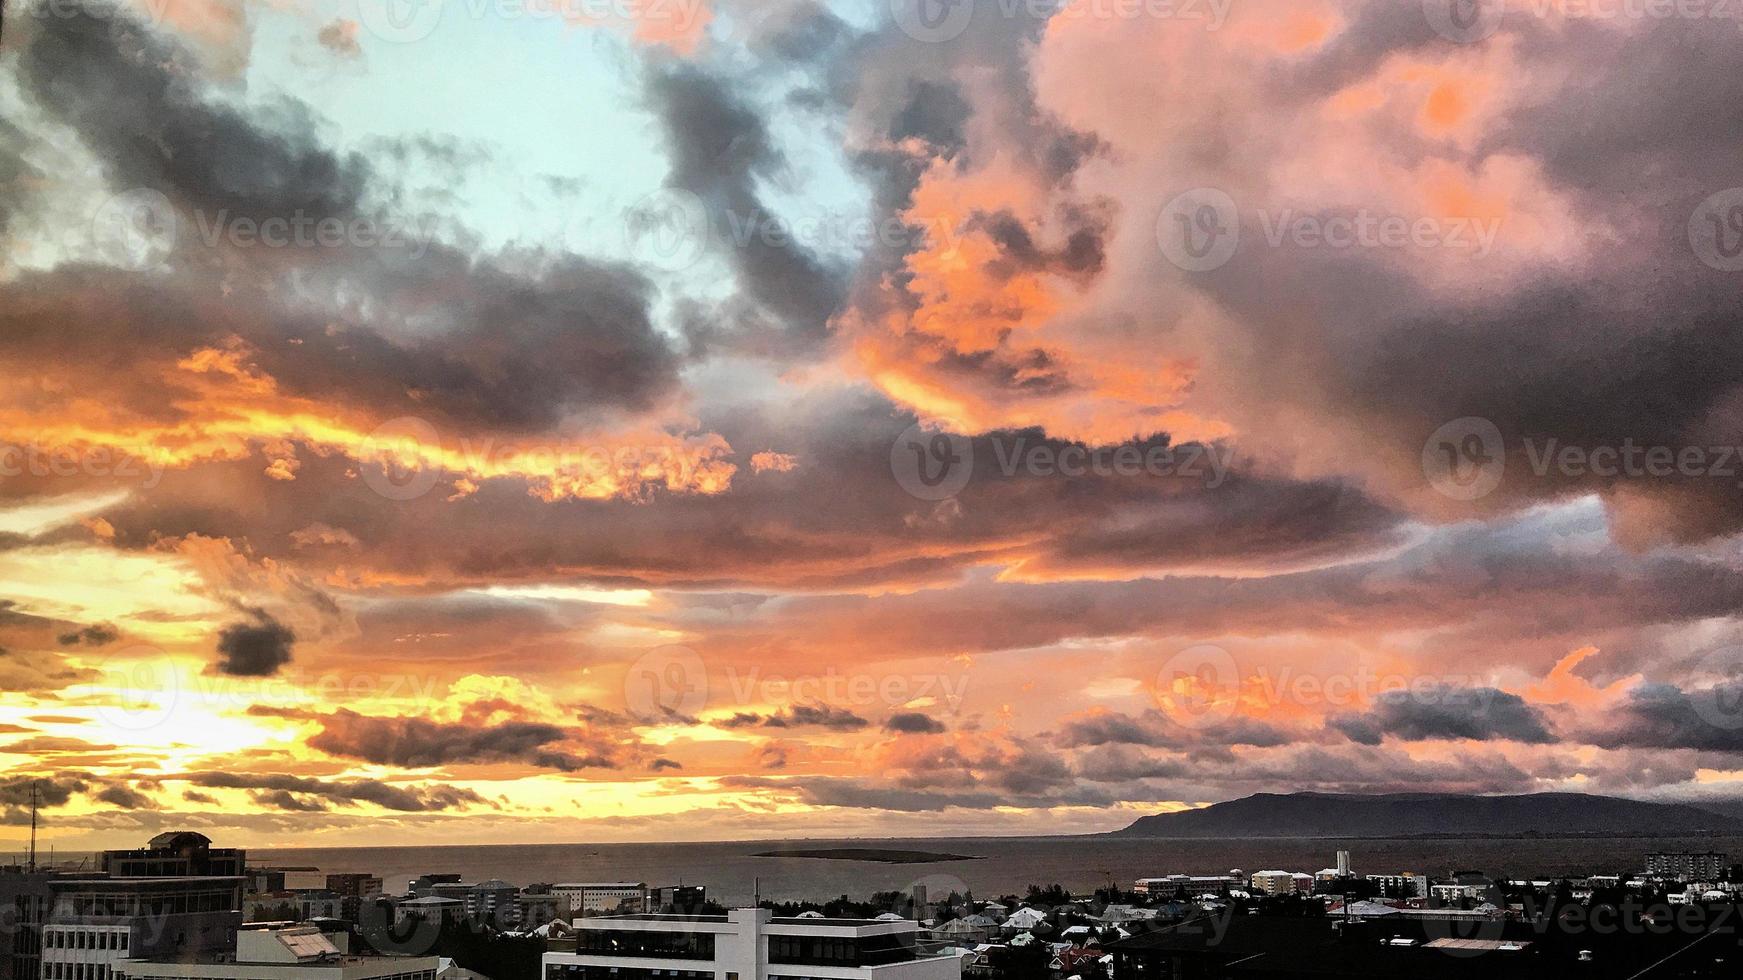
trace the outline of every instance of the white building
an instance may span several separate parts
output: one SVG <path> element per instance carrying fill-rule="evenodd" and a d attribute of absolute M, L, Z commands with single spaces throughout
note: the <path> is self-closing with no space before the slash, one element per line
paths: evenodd
<path fill-rule="evenodd" d="M 647 914 L 576 919 L 576 952 L 548 952 L 543 956 L 544 980 L 852 980 L 961 980 L 961 963 L 955 955 L 929 955 L 919 950 L 919 924 L 909 921 L 809 918 L 776 918 L 767 909 L 739 909 L 726 915 L 694 916 Z"/>
<path fill-rule="evenodd" d="M 190 957 L 230 950 L 240 923 L 242 877 L 196 877 L 56 879 L 49 882 L 54 904 L 42 929 L 41 980 L 110 980 L 115 963 L 130 957 L 163 956 Z"/>
<path fill-rule="evenodd" d="M 311 925 L 280 929 L 239 931 L 234 955 L 217 958 L 208 957 L 187 961 L 123 961 L 114 965 L 116 980 L 435 980 L 439 961 L 434 957 L 349 956 L 327 936 Z"/>
<path fill-rule="evenodd" d="M 581 916 L 647 912 L 647 885 L 641 882 L 605 882 L 601 883 L 565 883 L 552 885 L 551 893 L 557 897 L 557 908 L 560 915 Z"/>
<path fill-rule="evenodd" d="M 1711 881 L 1723 878 L 1728 866 L 1726 853 L 1710 852 L 1656 852 L 1645 855 L 1645 873 L 1649 876 L 1670 878 L 1681 881 Z"/>
<path fill-rule="evenodd" d="M 1154 899 L 1166 899 L 1220 895 L 1225 894 L 1239 883 L 1241 879 L 1230 875 L 1191 876 L 1179 874 L 1163 877 L 1137 879 L 1134 884 L 1134 891 Z"/>

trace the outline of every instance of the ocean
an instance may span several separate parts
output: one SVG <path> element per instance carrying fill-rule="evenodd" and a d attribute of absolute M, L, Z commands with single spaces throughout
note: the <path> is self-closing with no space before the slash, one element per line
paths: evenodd
<path fill-rule="evenodd" d="M 1081 893 L 1113 881 L 1128 889 L 1137 877 L 1278 869 L 1311 873 L 1334 864 L 1335 850 L 1348 849 L 1355 873 L 1419 873 L 1434 876 L 1457 870 L 1476 870 L 1513 879 L 1637 870 L 1645 853 L 1657 850 L 1718 850 L 1743 860 L 1743 836 L 1675 838 L 1300 839 L 1296 838 L 1171 840 L 1075 836 L 1071 837 L 805 840 L 718 843 L 570 844 L 282 849 L 249 849 L 252 865 L 311 866 L 322 872 L 367 872 L 383 876 L 388 892 L 401 892 L 409 880 L 425 873 L 452 872 L 471 882 L 499 878 L 521 886 L 532 882 L 641 881 L 652 885 L 705 884 L 710 898 L 727 905 L 748 904 L 756 894 L 772 900 L 826 900 L 844 895 L 863 900 L 878 891 L 905 890 L 921 882 L 932 897 L 970 888 L 977 897 L 1024 893 L 1030 884 L 1059 884 Z M 757 857 L 757 852 L 846 847 L 893 849 L 976 856 L 977 860 L 900 864 L 793 857 Z"/>

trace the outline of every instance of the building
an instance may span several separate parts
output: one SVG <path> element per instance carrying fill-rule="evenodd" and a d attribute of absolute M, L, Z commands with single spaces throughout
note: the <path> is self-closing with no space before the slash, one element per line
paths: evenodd
<path fill-rule="evenodd" d="M 1240 883 L 1241 879 L 1227 875 L 1193 876 L 1177 874 L 1159 878 L 1141 878 L 1134 881 L 1134 891 L 1154 899 L 1164 900 L 1187 897 L 1219 896 L 1225 894 Z"/>
<path fill-rule="evenodd" d="M 463 899 L 466 916 L 476 922 L 486 922 L 500 927 L 518 921 L 518 901 L 519 888 L 498 878 L 470 886 Z"/>
<path fill-rule="evenodd" d="M 339 895 L 325 889 L 298 891 L 296 897 L 298 918 L 303 921 L 319 918 L 337 919 L 342 918 L 343 900 Z"/>
<path fill-rule="evenodd" d="M 360 921 L 363 901 L 383 895 L 384 889 L 383 881 L 379 876 L 363 873 L 331 873 L 326 876 L 326 889 L 340 897 L 340 917 L 352 922 Z"/>
<path fill-rule="evenodd" d="M 401 957 L 348 955 L 344 934 L 324 934 L 313 926 L 304 925 L 290 928 L 246 930 L 237 935 L 233 954 L 176 961 L 136 960 L 115 964 L 115 980 L 435 980 L 440 961 L 434 956 Z"/>
<path fill-rule="evenodd" d="M 50 915 L 53 899 L 49 883 L 56 877 L 54 873 L 13 868 L 0 871 L 0 925 L 0 980 L 39 980 L 42 928 Z"/>
<path fill-rule="evenodd" d="M 777 918 L 767 909 L 737 909 L 725 915 L 683 916 L 652 914 L 590 917 L 576 921 L 575 952 L 548 952 L 543 956 L 544 980 L 756 980 L 798 980 L 812 977 L 827 980 L 961 980 L 960 960 L 954 955 L 930 955 L 920 951 L 918 924 L 911 920 Z"/>
<path fill-rule="evenodd" d="M 552 893 L 548 884 L 534 884 L 520 890 L 516 897 L 516 919 L 523 928 L 530 928 L 546 924 L 555 920 L 559 917 L 557 896 Z"/>
<path fill-rule="evenodd" d="M 440 873 L 438 874 L 426 874 L 410 882 L 409 889 L 413 897 L 423 897 L 434 894 L 438 885 L 453 885 L 461 883 L 462 875 L 451 873 Z"/>
<path fill-rule="evenodd" d="M 699 912 L 707 902 L 705 885 L 674 885 L 660 887 L 649 891 L 649 912 L 678 913 L 686 913 L 693 914 Z M 924 905 L 924 886 L 920 886 L 922 891 L 918 904 Z"/>
<path fill-rule="evenodd" d="M 568 883 L 552 885 L 552 893 L 557 896 L 559 913 L 574 916 L 628 914 L 647 912 L 647 885 L 640 882 Z"/>
<path fill-rule="evenodd" d="M 1351 874 L 1351 862 L 1350 851 L 1346 850 L 1336 850 L 1335 867 L 1338 876 L 1343 877 L 1349 877 Z"/>
<path fill-rule="evenodd" d="M 1426 876 L 1405 872 L 1398 874 L 1370 874 L 1364 876 L 1365 880 L 1375 886 L 1381 897 L 1394 898 L 1426 898 L 1429 893 L 1429 883 Z"/>
<path fill-rule="evenodd" d="M 144 849 L 103 851 L 100 856 L 99 869 L 113 877 L 178 877 L 189 876 L 222 877 L 243 876 L 246 872 L 245 852 L 239 849 L 211 848 L 211 839 L 194 831 L 171 831 L 152 837 Z"/>
<path fill-rule="evenodd" d="M 1697 880 L 1710 881 L 1722 878 L 1728 867 L 1727 856 L 1724 852 L 1656 852 L 1645 855 L 1645 873 L 1650 876 L 1687 881 Z"/>
<path fill-rule="evenodd" d="M 241 921 L 241 897 L 245 878 L 239 877 L 206 877 L 59 879 L 49 882 L 53 897 L 52 911 L 42 931 L 41 980 L 111 980 L 113 964 L 123 959 L 144 957 L 189 958 L 232 950 Z"/>
<path fill-rule="evenodd" d="M 1271 896 L 1292 894 L 1297 890 L 1296 876 L 1290 872 L 1272 870 L 1253 873 L 1249 881 L 1252 891 Z"/>
<path fill-rule="evenodd" d="M 457 921 L 463 920 L 465 916 L 465 902 L 461 899 L 442 896 L 429 895 L 400 902 L 395 909 L 395 924 L 403 924 L 413 919 Z"/>

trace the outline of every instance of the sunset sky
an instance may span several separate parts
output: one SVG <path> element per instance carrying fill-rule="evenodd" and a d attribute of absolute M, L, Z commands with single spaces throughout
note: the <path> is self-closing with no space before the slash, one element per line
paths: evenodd
<path fill-rule="evenodd" d="M 174 826 L 242 846 L 1095 832 L 1156 812 L 1264 792 L 1587 791 L 1654 799 L 1743 798 L 1743 11 L 1738 4 L 1433 0 L 679 0 L 29 0 L 7 6 L 0 73 L 0 845 L 16 852 L 39 783 L 45 842 L 64 850 L 131 844 Z"/>

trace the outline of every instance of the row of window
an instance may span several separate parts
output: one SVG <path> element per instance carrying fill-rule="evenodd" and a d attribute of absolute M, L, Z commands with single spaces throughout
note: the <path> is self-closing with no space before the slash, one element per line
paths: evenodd
<path fill-rule="evenodd" d="M 238 907 L 236 890 L 227 888 L 209 891 L 158 896 L 123 893 L 88 893 L 62 897 L 57 910 L 82 917 L 158 915 L 232 911 Z"/>
<path fill-rule="evenodd" d="M 130 933 L 124 932 L 72 930 L 51 930 L 45 930 L 43 944 L 45 948 L 112 950 L 128 950 L 130 941 Z"/>
<path fill-rule="evenodd" d="M 554 964 L 547 967 L 545 980 L 714 980 L 715 974 L 711 972 L 610 967 L 590 964 Z M 736 974 L 728 974 L 732 980 L 736 980 Z"/>
<path fill-rule="evenodd" d="M 635 930 L 582 929 L 577 938 L 577 952 L 621 956 L 643 956 L 661 958 L 712 960 L 715 954 L 715 936 L 711 933 L 647 931 Z"/>
<path fill-rule="evenodd" d="M 110 964 L 102 963 L 43 962 L 42 967 L 42 980 L 110 980 L 111 976 Z"/>

